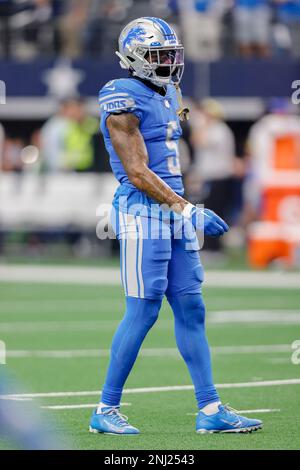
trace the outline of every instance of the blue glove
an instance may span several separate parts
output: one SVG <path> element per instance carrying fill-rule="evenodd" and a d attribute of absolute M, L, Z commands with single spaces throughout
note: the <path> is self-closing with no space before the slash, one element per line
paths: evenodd
<path fill-rule="evenodd" d="M 195 229 L 199 230 L 204 231 L 204 234 L 213 237 L 219 237 L 229 230 L 229 228 L 225 221 L 221 218 L 212 210 L 206 209 L 195 208 L 192 214 L 192 218 L 191 219 Z"/>

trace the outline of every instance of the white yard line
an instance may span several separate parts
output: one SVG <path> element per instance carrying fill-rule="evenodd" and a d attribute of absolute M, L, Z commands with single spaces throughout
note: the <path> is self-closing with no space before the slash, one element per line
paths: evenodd
<path fill-rule="evenodd" d="M 252 345 L 230 346 L 216 346 L 211 348 L 213 353 L 228 354 L 235 354 L 240 353 L 244 354 L 255 353 L 274 353 L 281 352 L 283 353 L 292 351 L 291 344 L 275 344 L 271 345 Z"/>
<path fill-rule="evenodd" d="M 265 358 L 264 362 L 271 364 L 277 364 L 275 365 L 282 364 L 291 364 L 291 357 L 286 357 L 286 356 L 284 357 L 269 357 Z"/>
<path fill-rule="evenodd" d="M 86 309 L 102 306 L 102 298 L 87 298 L 83 296 L 75 299 L 70 297 L 58 298 L 52 297 L 54 298 L 18 298 L 0 299 L 0 308 L 5 310 L 13 308 L 19 312 L 17 313 L 28 313 L 24 307 L 29 308 L 35 313 L 37 312 L 42 314 L 46 311 L 48 313 L 50 308 L 56 309 L 61 308 L 70 307 L 70 303 L 72 309 L 76 308 L 76 310 Z M 242 294 L 238 295 L 235 293 L 234 297 L 221 294 L 218 293 L 218 297 L 209 298 L 209 306 L 213 305 L 212 310 L 221 310 L 225 306 L 229 305 L 232 310 L 236 310 L 239 309 L 240 305 L 244 303 L 245 298 Z M 116 306 L 123 308 L 125 304 L 125 297 L 123 298 L 109 296 L 105 300 L 109 302 L 110 305 Z M 276 304 L 273 309 L 277 311 Z"/>
<path fill-rule="evenodd" d="M 120 274 L 118 268 L 77 267 L 57 266 L 44 266 L 28 265 L 24 266 L 14 265 L 0 265 L 0 281 L 19 282 L 26 282 L 49 283 L 59 284 L 64 283 L 68 284 L 107 285 L 113 285 L 120 284 Z"/>
<path fill-rule="evenodd" d="M 91 404 L 83 404 L 61 405 L 49 405 L 41 406 L 40 408 L 44 409 L 57 410 L 67 410 L 84 409 L 88 409 L 97 407 L 99 403 L 93 403 Z M 282 410 L 278 409 L 272 409 L 264 408 L 264 409 L 242 410 L 238 410 L 238 413 L 245 414 L 260 413 L 264 413 L 279 412 Z M 186 413 L 186 415 L 193 416 L 195 416 L 199 413 L 195 412 L 197 413 Z M 131 403 L 121 403 L 121 406 L 131 406 Z"/>
<path fill-rule="evenodd" d="M 105 330 L 110 330 L 118 325 L 118 320 L 80 321 L 61 321 L 44 321 L 12 322 L 0 322 L 0 332 L 3 333 L 11 333 L 9 332 L 19 333 L 45 332 L 74 331 L 93 331 L 97 329 L 104 331 Z"/>
<path fill-rule="evenodd" d="M 242 323 L 279 324 L 287 324 L 296 325 L 300 324 L 300 310 L 296 309 L 274 310 L 265 310 L 239 310 L 209 311 L 207 314 L 207 323 L 212 325 L 219 324 L 238 324 Z M 62 321 L 58 320 L 56 321 L 30 321 L 0 322 L 0 333 L 18 333 L 23 334 L 35 332 L 45 332 L 49 333 L 63 331 L 93 331 L 98 329 L 104 331 L 109 331 L 115 328 L 118 324 L 120 320 L 94 320 Z M 169 329 L 173 324 L 173 319 L 159 319 L 156 328 L 161 329 Z"/>
<path fill-rule="evenodd" d="M 57 266 L 40 266 L 28 265 L 24 266 L 16 265 L 0 265 L 0 281 L 19 282 L 27 282 L 50 283 L 59 284 L 64 283 L 68 284 L 107 285 L 120 285 L 120 273 L 118 268 L 75 267 Z M 216 287 L 275 288 L 300 289 L 300 273 L 280 272 L 242 271 L 220 271 L 212 270 L 205 273 L 205 285 L 209 287 Z"/>
<path fill-rule="evenodd" d="M 212 324 L 221 323 L 266 323 L 295 324 L 300 324 L 300 310 L 296 309 L 272 310 L 268 309 L 258 310 L 230 310 L 212 311 L 207 313 L 207 322 Z"/>
<path fill-rule="evenodd" d="M 41 406 L 42 409 L 61 410 L 75 409 L 94 408 L 98 406 L 100 404 L 98 403 L 96 403 L 91 404 L 83 404 L 63 405 L 49 405 Z M 126 403 L 121 403 L 121 406 L 131 406 L 131 403 L 128 403 L 124 402 Z"/>
<path fill-rule="evenodd" d="M 99 391 L 89 391 L 51 392 L 33 393 L 17 394 L 1 395 L 0 397 L 4 399 L 9 398 L 46 398 L 69 397 L 98 396 L 102 392 L 98 390 Z M 220 389 L 244 388 L 276 386 L 295 385 L 300 385 L 300 378 L 295 378 L 291 379 L 259 381 L 236 383 L 230 383 L 216 384 L 216 387 Z M 145 387 L 141 388 L 124 389 L 124 394 L 157 393 L 175 391 L 184 391 L 193 390 L 193 385 L 179 385 L 177 386 Z"/>
<path fill-rule="evenodd" d="M 6 395 L 0 395 L 0 400 L 5 400 L 22 401 L 30 401 L 33 399 L 29 397 L 28 398 L 20 396 Z"/>
<path fill-rule="evenodd" d="M 93 308 L 101 306 L 102 298 L 96 298 L 92 299 L 88 298 L 63 298 L 61 299 L 53 297 L 52 299 L 48 298 L 34 298 L 30 299 L 26 298 L 22 299 L 20 298 L 0 299 L 0 308 L 6 310 L 11 308 L 18 309 L 18 313 L 22 313 L 24 311 L 24 307 L 32 309 L 35 313 L 35 311 L 43 313 L 44 311 L 48 312 L 50 308 L 56 309 L 57 308 L 61 308 L 70 307 L 70 305 L 77 310 L 82 309 L 87 309 L 93 307 Z M 106 299 L 109 303 L 109 305 L 118 306 L 125 306 L 125 299 L 119 298 L 110 297 Z M 242 296 L 239 301 L 243 301 Z"/>
<path fill-rule="evenodd" d="M 265 408 L 267 409 L 262 409 L 244 410 L 239 410 L 239 413 L 247 414 L 256 413 L 266 413 L 277 412 L 281 412 L 281 409 L 269 409 Z"/>
<path fill-rule="evenodd" d="M 66 359 L 93 357 L 107 357 L 111 354 L 109 349 L 77 349 L 73 350 L 7 350 L 7 357 L 14 358 L 43 358 Z M 281 353 L 292 352 L 291 344 L 276 344 L 274 345 L 259 345 L 225 346 L 210 347 L 213 354 L 249 354 L 272 353 Z M 143 357 L 180 357 L 177 348 L 145 348 L 140 351 L 139 355 Z"/>
<path fill-rule="evenodd" d="M 268 413 L 277 412 L 281 412 L 281 409 L 272 409 L 264 408 L 266 409 L 262 409 L 244 410 L 238 410 L 238 413 L 245 414 L 249 414 L 256 413 L 254 414 L 263 413 Z M 188 413 L 185 415 L 192 416 L 197 416 L 198 413 L 197 412 L 195 413 Z"/>

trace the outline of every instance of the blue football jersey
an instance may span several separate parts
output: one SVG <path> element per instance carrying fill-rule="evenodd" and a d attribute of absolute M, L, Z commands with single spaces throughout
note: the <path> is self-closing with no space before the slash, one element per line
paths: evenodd
<path fill-rule="evenodd" d="M 148 167 L 161 178 L 177 193 L 181 195 L 184 193 L 178 151 L 178 142 L 182 132 L 179 119 L 176 112 L 179 107 L 176 91 L 174 85 L 168 85 L 166 95 L 162 96 L 140 81 L 133 78 L 127 78 L 109 81 L 101 90 L 99 94 L 99 100 L 101 115 L 101 130 L 103 134 L 106 148 L 110 156 L 110 162 L 113 172 L 120 184 L 129 187 L 135 188 L 130 181 L 119 158 L 112 145 L 109 133 L 106 124 L 107 117 L 111 114 L 117 114 L 123 112 L 133 113 L 139 120 L 140 131 L 144 139 L 149 158 Z"/>

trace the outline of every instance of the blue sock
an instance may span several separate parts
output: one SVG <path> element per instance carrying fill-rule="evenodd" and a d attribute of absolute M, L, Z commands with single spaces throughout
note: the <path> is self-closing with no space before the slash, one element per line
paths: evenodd
<path fill-rule="evenodd" d="M 172 308 L 175 319 L 175 333 L 177 345 L 180 352 L 188 367 L 195 389 L 195 394 L 199 410 L 208 404 L 219 400 L 219 396 L 213 383 L 210 353 L 205 331 L 205 307 L 200 294 L 188 294 L 175 297 L 167 297 Z"/>
<path fill-rule="evenodd" d="M 145 336 L 156 321 L 161 306 L 162 300 L 153 300 L 130 297 L 126 297 L 126 313 L 115 334 L 112 342 L 110 362 L 104 386 L 102 392 L 101 401 L 110 406 L 117 406 L 120 404 L 123 388 L 127 378 L 133 366 Z"/>

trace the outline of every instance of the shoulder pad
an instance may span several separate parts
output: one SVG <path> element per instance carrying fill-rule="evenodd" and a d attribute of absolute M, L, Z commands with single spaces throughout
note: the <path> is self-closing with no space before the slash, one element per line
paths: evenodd
<path fill-rule="evenodd" d="M 135 109 L 136 105 L 134 97 L 130 90 L 123 86 L 121 78 L 120 80 L 113 80 L 109 82 L 100 90 L 99 97 L 99 102 L 101 110 L 107 112 L 116 113 L 124 111 L 130 111 Z"/>
<path fill-rule="evenodd" d="M 108 82 L 101 90 L 99 94 L 99 103 L 102 112 L 117 113 L 127 111 L 128 113 L 138 109 L 141 111 L 143 107 L 143 100 L 146 96 L 148 99 L 147 89 L 136 80 L 128 78 L 123 79 L 118 79 Z M 139 113 L 140 118 L 140 112 Z"/>

